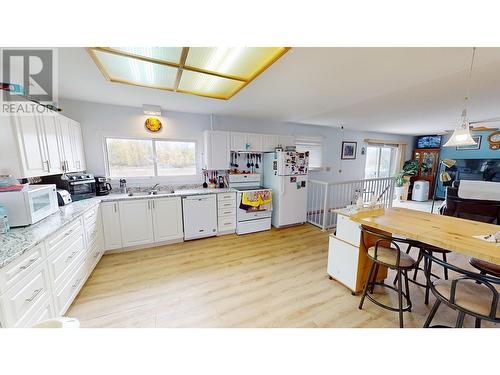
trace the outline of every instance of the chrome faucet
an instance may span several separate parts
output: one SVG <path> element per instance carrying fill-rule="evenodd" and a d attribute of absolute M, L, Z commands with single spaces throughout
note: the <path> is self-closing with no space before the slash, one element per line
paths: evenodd
<path fill-rule="evenodd" d="M 151 193 L 149 194 L 153 194 L 157 193 L 158 190 L 156 189 L 160 186 L 158 183 L 156 184 L 151 188 L 149 192 Z"/>

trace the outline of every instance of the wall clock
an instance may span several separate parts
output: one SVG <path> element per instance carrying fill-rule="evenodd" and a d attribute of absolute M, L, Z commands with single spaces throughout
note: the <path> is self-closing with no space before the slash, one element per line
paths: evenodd
<path fill-rule="evenodd" d="M 499 149 L 500 147 L 500 131 L 497 131 L 492 133 L 488 136 L 488 140 L 490 149 L 495 150 Z"/>
<path fill-rule="evenodd" d="M 152 132 L 157 132 L 162 129 L 162 124 L 158 118 L 150 117 L 146 119 L 145 125 L 146 129 Z"/>

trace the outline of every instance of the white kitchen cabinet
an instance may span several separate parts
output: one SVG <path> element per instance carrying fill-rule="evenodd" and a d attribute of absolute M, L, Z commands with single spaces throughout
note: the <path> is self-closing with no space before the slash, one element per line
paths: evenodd
<path fill-rule="evenodd" d="M 33 177 L 47 174 L 49 170 L 47 161 L 45 143 L 43 135 L 43 126 L 39 115 L 18 115 L 13 118 L 15 123 L 17 140 L 19 147 L 19 151 L 21 162 L 21 169 L 22 177 Z"/>
<path fill-rule="evenodd" d="M 276 135 L 269 135 L 265 134 L 267 135 L 263 135 L 262 144 L 262 151 L 265 152 L 270 152 L 274 151 L 278 144 L 278 136 Z"/>
<path fill-rule="evenodd" d="M 120 223 L 119 206 L 118 202 L 102 202 L 101 205 L 101 214 L 103 230 L 104 244 L 105 250 L 110 250 L 120 248 L 122 247 L 121 227 Z"/>
<path fill-rule="evenodd" d="M 329 241 L 329 246 L 327 271 L 329 275 L 353 291 L 356 291 L 356 283 L 358 275 L 358 264 L 359 248 L 332 235 L 331 234 Z"/>
<path fill-rule="evenodd" d="M 83 144 L 83 138 L 82 134 L 81 125 L 77 122 L 73 120 L 70 120 L 71 137 L 72 143 L 72 148 L 74 167 L 74 171 L 82 171 L 86 169 L 86 164 L 84 151 Z"/>
<path fill-rule="evenodd" d="M 161 242 L 179 239 L 183 239 L 182 209 L 181 197 L 170 197 L 168 198 L 159 198 L 151 200 L 153 209 L 152 211 L 154 234 L 154 238 L 155 242 Z"/>
<path fill-rule="evenodd" d="M 122 235 L 122 243 L 123 247 L 135 246 L 152 243 L 154 242 L 154 237 L 152 215 L 152 202 L 148 199 L 141 199 L 137 200 L 125 200 L 119 202 L 119 212 Z"/>
<path fill-rule="evenodd" d="M 248 133 L 247 136 L 248 151 L 259 152 L 261 152 L 263 148 L 263 139 L 264 135 L 262 134 L 256 134 Z"/>
<path fill-rule="evenodd" d="M 75 161 L 74 156 L 75 152 L 74 151 L 73 141 L 74 134 L 71 121 L 67 118 L 61 115 L 58 119 L 59 124 L 59 128 L 61 147 L 61 152 L 63 164 L 63 168 L 65 172 L 72 172 L 76 171 Z"/>
<path fill-rule="evenodd" d="M 47 151 L 46 158 L 48 162 L 48 168 L 50 174 L 59 174 L 63 173 L 62 159 L 61 150 L 61 146 L 58 129 L 58 125 L 56 117 L 51 115 L 42 116 L 43 125 L 44 141 Z"/>
<path fill-rule="evenodd" d="M 237 132 L 231 132 L 230 134 L 231 138 L 231 142 L 230 147 L 231 151 L 247 151 L 247 146 L 246 148 L 247 142 L 247 133 Z"/>
<path fill-rule="evenodd" d="M 204 131 L 204 144 L 205 148 L 204 159 L 204 169 L 213 170 L 226 170 L 230 168 L 230 133 L 225 131 L 211 131 Z"/>
<path fill-rule="evenodd" d="M 290 146 L 294 146 L 295 144 L 295 136 L 285 135 L 279 135 L 278 138 L 278 145 L 279 145 L 283 147 Z"/>

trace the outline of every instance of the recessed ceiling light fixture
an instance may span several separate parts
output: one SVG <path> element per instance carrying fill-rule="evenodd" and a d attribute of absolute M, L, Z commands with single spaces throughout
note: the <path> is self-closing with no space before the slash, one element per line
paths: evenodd
<path fill-rule="evenodd" d="M 226 100 L 233 96 L 269 67 L 291 48 L 285 47 L 138 47 L 93 47 L 87 49 L 91 57 L 107 80 L 114 82 L 152 88 Z"/>
<path fill-rule="evenodd" d="M 162 114 L 162 110 L 160 106 L 155 105 L 143 104 L 143 110 L 144 114 L 154 116 L 161 116 Z"/>
<path fill-rule="evenodd" d="M 470 126 L 467 115 L 467 105 L 469 97 L 470 88 L 472 71 L 474 60 L 476 47 L 473 48 L 471 63 L 469 73 L 467 89 L 464 108 L 462 112 L 461 121 L 458 127 L 454 131 L 452 135 L 448 141 L 442 147 L 450 147 L 463 146 L 476 145 L 476 143 L 472 137 L 470 133 Z"/>

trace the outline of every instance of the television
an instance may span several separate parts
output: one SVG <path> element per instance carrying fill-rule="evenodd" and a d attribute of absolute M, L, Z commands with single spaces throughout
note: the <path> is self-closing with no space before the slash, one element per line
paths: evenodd
<path fill-rule="evenodd" d="M 421 136 L 417 137 L 416 148 L 440 148 L 441 144 L 442 136 L 440 135 L 427 135 L 425 136 Z"/>

